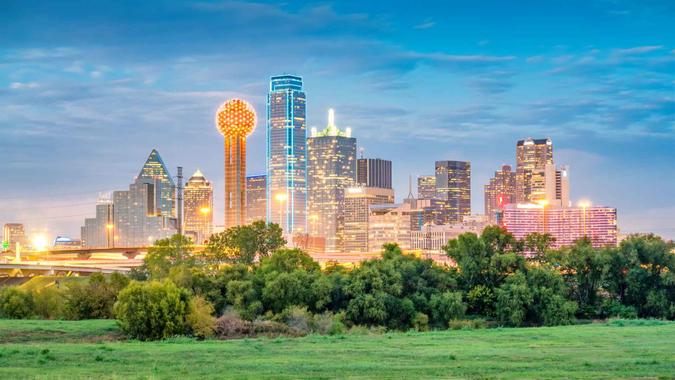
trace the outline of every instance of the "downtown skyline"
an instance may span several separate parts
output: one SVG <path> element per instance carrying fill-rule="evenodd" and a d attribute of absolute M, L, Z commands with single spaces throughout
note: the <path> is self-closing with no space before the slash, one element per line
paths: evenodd
<path fill-rule="evenodd" d="M 482 188 L 503 163 L 515 166 L 515 141 L 529 137 L 554 139 L 556 163 L 570 165 L 571 200 L 590 199 L 593 203 L 618 207 L 621 232 L 650 231 L 675 239 L 674 177 L 675 109 L 672 72 L 675 67 L 673 35 L 658 16 L 649 18 L 661 33 L 634 33 L 640 25 L 640 12 L 620 2 L 627 9 L 597 5 L 596 11 L 604 14 L 602 23 L 615 33 L 619 24 L 627 27 L 615 41 L 584 22 L 587 40 L 545 28 L 541 36 L 524 38 L 524 47 L 504 45 L 496 16 L 484 18 L 485 34 L 474 31 L 460 38 L 449 33 L 449 22 L 430 9 L 425 16 L 417 10 L 392 30 L 375 21 L 388 16 L 380 10 L 355 14 L 353 4 L 305 6 L 298 8 L 259 4 L 221 3 L 187 9 L 180 20 L 193 23 L 228 9 L 250 15 L 253 24 L 274 16 L 305 22 L 315 35 L 291 56 L 269 41 L 261 43 L 265 48 L 274 47 L 266 60 L 261 47 L 247 53 L 235 53 L 232 61 L 199 47 L 178 47 L 167 57 L 142 55 L 129 34 L 121 33 L 117 43 L 111 35 L 95 44 L 62 33 L 51 36 L 21 29 L 23 9 L 16 4 L 7 14 L 17 16 L 7 22 L 9 30 L 22 31 L 18 38 L 2 40 L 2 70 L 6 80 L 0 84 L 0 109 L 5 111 L 0 123 L 3 170 L 0 221 L 25 223 L 27 230 L 47 228 L 50 233 L 75 237 L 84 215 L 90 216 L 98 192 L 122 189 L 136 174 L 138 164 L 153 147 L 160 151 L 173 175 L 177 165 L 191 173 L 198 168 L 214 182 L 215 222 L 222 220 L 222 138 L 213 127 L 212 117 L 218 105 L 231 96 L 250 100 L 259 115 L 264 114 L 269 76 L 286 72 L 303 76 L 307 100 L 307 128 L 323 126 L 327 109 L 335 107 L 340 127 L 351 127 L 366 156 L 393 160 L 394 185 L 398 201 L 407 195 L 408 176 L 432 174 L 434 160 L 471 161 L 472 213 L 483 212 Z M 265 172 L 265 119 L 260 118 L 248 146 L 248 175 Z M 368 45 L 342 46 L 364 28 L 368 29 L 361 37 L 383 56 L 355 57 L 354 49 Z M 194 31 L 213 44 L 215 30 L 205 27 Z M 177 37 L 171 33 L 138 38 L 156 39 L 159 45 Z M 145 11 L 141 6 L 127 24 L 136 26 Z M 326 30 L 316 19 L 339 22 L 335 30 Z M 297 39 L 306 34 L 289 26 L 285 33 Z M 52 10 L 57 23 L 73 16 Z M 580 22 L 568 12 L 561 12 L 561 19 Z M 614 11 L 634 12 L 632 18 L 610 13 Z M 397 6 L 388 17 L 403 17 Z M 470 10 L 456 9 L 459 14 L 473 14 Z M 652 2 L 651 12 L 662 9 Z M 114 58 L 116 48 L 125 54 Z M 663 17 L 673 12 L 666 6 Z M 82 21 L 82 27 L 97 28 Z M 43 104 L 50 112 L 38 111 Z"/>

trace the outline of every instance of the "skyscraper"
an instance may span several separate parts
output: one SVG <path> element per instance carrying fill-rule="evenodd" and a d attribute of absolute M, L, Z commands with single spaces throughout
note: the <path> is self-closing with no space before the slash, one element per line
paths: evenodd
<path fill-rule="evenodd" d="M 485 213 L 490 223 L 494 224 L 498 223 L 497 212 L 502 210 L 505 205 L 516 202 L 516 173 L 512 169 L 510 165 L 503 165 L 500 171 L 495 172 L 494 177 L 490 179 L 489 184 L 485 185 L 484 190 Z"/>
<path fill-rule="evenodd" d="M 25 233 L 24 225 L 20 223 L 6 223 L 3 228 L 3 241 L 6 241 L 9 245 L 9 249 L 15 251 L 17 243 L 22 247 L 26 247 L 26 242 L 27 244 Z"/>
<path fill-rule="evenodd" d="M 441 201 L 442 205 L 443 224 L 460 222 L 464 216 L 469 216 L 471 213 L 471 170 L 469 162 L 459 161 L 436 161 L 435 166 L 436 193 L 437 199 Z"/>
<path fill-rule="evenodd" d="M 532 203 L 544 200 L 546 197 L 546 164 L 553 164 L 553 156 L 552 141 L 549 139 L 535 139 L 530 138 L 523 140 L 518 140 L 516 148 L 516 201 L 519 203 Z"/>
<path fill-rule="evenodd" d="M 344 250 L 348 253 L 353 253 L 368 252 L 369 248 L 368 239 L 369 209 L 370 205 L 389 204 L 394 204 L 394 190 L 390 189 L 369 187 L 351 187 L 346 189 L 345 193 L 344 212 Z"/>
<path fill-rule="evenodd" d="M 381 250 L 383 244 L 395 242 L 404 250 L 411 249 L 411 232 L 420 230 L 423 224 L 423 215 L 420 209 L 415 208 L 414 202 L 408 202 L 400 204 L 381 204 L 369 206 L 368 237 L 369 252 L 376 252 Z"/>
<path fill-rule="evenodd" d="M 174 186 L 172 178 L 158 152 L 153 149 L 140 172 L 127 191 L 113 191 L 111 208 L 108 202 L 101 202 L 97 207 L 95 220 L 85 220 L 85 225 L 82 231 L 85 246 L 92 244 L 103 245 L 104 239 L 107 246 L 126 247 L 134 247 L 151 245 L 155 240 L 169 237 L 177 232 L 176 228 Z M 91 236 L 97 236 L 97 244 L 92 241 Z M 110 212 L 114 215 L 110 224 Z M 90 242 L 86 241 L 89 236 Z"/>
<path fill-rule="evenodd" d="M 436 198 L 436 179 L 435 175 L 424 175 L 418 177 L 417 182 L 417 190 L 418 194 L 417 199 L 432 199 Z"/>
<path fill-rule="evenodd" d="M 205 177 L 201 171 L 197 170 L 189 179 L 186 184 L 184 190 L 184 227 L 185 235 L 192 237 L 194 242 L 198 244 L 202 243 L 210 237 L 212 229 L 213 213 L 213 186 Z"/>
<path fill-rule="evenodd" d="M 344 210 L 344 196 L 346 188 L 354 185 L 356 180 L 356 139 L 351 136 L 351 130 L 340 131 L 334 123 L 334 111 L 329 109 L 328 125 L 323 131 L 319 132 L 313 127 L 311 136 L 307 141 L 308 165 L 308 203 L 309 235 L 325 237 L 325 248 L 327 252 L 343 252 Z"/>
<path fill-rule="evenodd" d="M 360 186 L 381 188 L 388 189 L 392 188 L 392 161 L 375 158 L 359 158 L 357 161 L 357 182 Z"/>
<path fill-rule="evenodd" d="M 115 247 L 116 239 L 120 237 L 115 235 L 114 214 L 114 206 L 113 201 L 110 197 L 110 193 L 99 197 L 96 207 L 96 214 L 94 218 L 85 218 L 84 225 L 81 229 L 81 243 L 83 247 L 93 247 L 97 248 L 106 247 Z"/>
<path fill-rule="evenodd" d="M 231 99 L 221 105 L 216 114 L 216 126 L 224 138 L 225 194 L 225 228 L 245 224 L 246 196 L 245 178 L 246 172 L 246 137 L 251 134 L 256 124 L 256 115 L 254 109 L 248 102 L 238 99 Z"/>
<path fill-rule="evenodd" d="M 246 200 L 247 204 L 246 211 L 246 223 L 249 224 L 258 220 L 266 220 L 266 175 L 254 175 L 246 177 Z"/>
<path fill-rule="evenodd" d="M 307 229 L 306 138 L 306 98 L 301 77 L 292 75 L 271 76 L 270 91 L 267 98 L 267 117 L 266 140 L 267 164 L 267 221 L 279 223 L 285 234 L 289 236 L 295 233 L 305 233 Z"/>

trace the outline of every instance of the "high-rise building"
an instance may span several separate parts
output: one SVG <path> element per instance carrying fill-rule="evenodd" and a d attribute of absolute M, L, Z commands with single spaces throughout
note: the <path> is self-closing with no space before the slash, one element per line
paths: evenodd
<path fill-rule="evenodd" d="M 266 206 L 267 202 L 266 195 L 266 175 L 262 175 L 254 175 L 246 177 L 246 200 L 247 204 L 246 211 L 246 223 L 249 224 L 258 220 L 266 220 Z"/>
<path fill-rule="evenodd" d="M 96 246 L 135 247 L 151 245 L 155 240 L 169 237 L 177 232 L 175 212 L 175 186 L 171 176 L 158 152 L 153 149 L 140 172 L 127 191 L 114 191 L 112 197 L 112 207 L 109 201 L 98 202 L 96 213 L 96 218 L 85 219 L 85 226 L 81 229 L 83 246 L 91 247 Z M 112 223 L 109 221 L 112 213 Z"/>
<path fill-rule="evenodd" d="M 436 192 L 436 179 L 435 175 L 424 175 L 418 177 L 417 182 L 417 187 L 418 199 L 435 199 L 437 195 Z"/>
<path fill-rule="evenodd" d="M 201 171 L 197 170 L 188 180 L 184 188 L 184 230 L 186 236 L 191 236 L 196 244 L 200 244 L 207 240 L 211 235 L 213 218 L 213 186 L 205 177 Z"/>
<path fill-rule="evenodd" d="M 491 178 L 489 184 L 485 185 L 484 190 L 485 214 L 491 224 L 498 224 L 498 214 L 506 204 L 516 203 L 516 173 L 512 169 L 510 165 L 503 165 L 500 171 L 495 172 L 494 177 Z"/>
<path fill-rule="evenodd" d="M 346 189 L 345 193 L 344 212 L 344 251 L 348 253 L 355 253 L 368 252 L 369 248 L 368 239 L 369 209 L 370 205 L 385 204 L 394 204 L 394 190 L 390 189 L 369 187 L 351 187 Z"/>
<path fill-rule="evenodd" d="M 442 248 L 447 245 L 449 240 L 456 238 L 463 233 L 470 232 L 480 235 L 484 229 L 488 224 L 487 216 L 479 215 L 472 215 L 463 219 L 462 222 L 450 224 L 440 225 L 429 224 L 425 225 L 418 231 L 411 232 L 411 249 L 418 250 L 427 255 L 438 255 L 444 253 Z"/>
<path fill-rule="evenodd" d="M 554 164 L 546 164 L 545 173 L 545 202 L 549 205 L 556 205 L 562 207 L 570 207 L 569 190 L 569 170 L 567 166 L 563 166 L 557 169 Z"/>
<path fill-rule="evenodd" d="M 546 164 L 553 164 L 553 151 L 551 139 L 535 139 L 530 138 L 523 140 L 518 140 L 516 148 L 516 201 L 519 203 L 534 203 L 546 199 Z"/>
<path fill-rule="evenodd" d="M 351 130 L 340 131 L 334 123 L 334 111 L 329 109 L 328 126 L 319 133 L 316 128 L 312 128 L 311 137 L 307 139 L 308 169 L 308 210 L 309 236 L 325 237 L 325 252 L 343 252 L 344 212 L 344 196 L 346 188 L 354 185 L 356 180 L 356 139 L 351 136 Z"/>
<path fill-rule="evenodd" d="M 534 232 L 550 234 L 555 240 L 551 247 L 558 248 L 571 245 L 577 240 L 587 236 L 595 247 L 616 246 L 618 233 L 617 228 L 617 212 L 615 208 L 600 206 L 567 207 L 551 206 L 544 204 L 512 204 L 504 207 L 503 223 L 504 227 L 517 238 L 521 239 Z"/>
<path fill-rule="evenodd" d="M 271 76 L 270 91 L 267 98 L 267 117 L 266 140 L 267 164 L 267 221 L 279 223 L 287 237 L 295 233 L 305 233 L 307 229 L 306 138 L 306 98 L 301 77 L 290 75 Z"/>
<path fill-rule="evenodd" d="M 83 247 L 101 248 L 106 247 L 108 248 L 115 247 L 114 210 L 114 205 L 109 193 L 99 197 L 96 207 L 96 216 L 93 218 L 85 218 L 84 225 L 81 229 L 81 243 Z M 119 236 L 116 237 L 119 241 Z"/>
<path fill-rule="evenodd" d="M 377 158 L 359 158 L 357 161 L 357 181 L 358 185 L 366 187 L 371 187 L 388 189 L 392 189 L 392 162 L 389 160 L 385 160 Z"/>
<path fill-rule="evenodd" d="M 469 162 L 459 161 L 436 161 L 435 165 L 436 197 L 442 202 L 443 218 L 443 224 L 460 222 L 463 217 L 471 214 L 471 170 Z"/>
<path fill-rule="evenodd" d="M 25 232 L 24 225 L 20 223 L 6 223 L 3 228 L 3 242 L 7 242 L 10 250 L 15 251 L 17 243 L 22 247 L 26 247 L 27 242 Z"/>
<path fill-rule="evenodd" d="M 225 196 L 225 228 L 245 224 L 246 196 L 245 178 L 246 172 L 246 137 L 251 134 L 256 124 L 256 116 L 255 111 L 249 103 L 240 99 L 231 99 L 221 105 L 216 114 L 216 126 L 224 138 Z"/>
<path fill-rule="evenodd" d="M 423 218 L 422 211 L 414 207 L 413 202 L 408 202 L 400 204 L 381 204 L 369 206 L 368 237 L 369 252 L 375 252 L 380 251 L 384 243 L 397 243 L 402 249 L 407 250 L 411 249 L 411 232 L 420 230 L 423 224 Z"/>

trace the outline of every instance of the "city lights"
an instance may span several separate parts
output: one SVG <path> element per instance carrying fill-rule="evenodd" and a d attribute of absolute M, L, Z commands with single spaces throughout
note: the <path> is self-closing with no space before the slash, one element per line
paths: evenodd
<path fill-rule="evenodd" d="M 33 250 L 36 251 L 44 251 L 48 248 L 49 244 L 48 238 L 43 234 L 37 234 L 32 236 L 31 241 L 31 245 Z"/>

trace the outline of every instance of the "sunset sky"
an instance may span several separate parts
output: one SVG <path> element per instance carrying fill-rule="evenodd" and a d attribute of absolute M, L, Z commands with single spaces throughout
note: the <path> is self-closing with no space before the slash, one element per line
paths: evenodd
<path fill-rule="evenodd" d="M 466 160 L 472 163 L 472 212 L 483 213 L 483 185 L 503 163 L 515 164 L 515 141 L 526 137 L 553 138 L 555 163 L 569 165 L 572 200 L 589 199 L 595 204 L 617 207 L 621 232 L 650 231 L 675 239 L 675 1 L 586 0 L 582 1 L 355 1 L 270 3 L 235 1 L 108 1 L 8 1 L 0 6 L 0 223 L 24 222 L 28 231 L 42 231 L 79 238 L 79 226 L 93 214 L 98 192 L 127 189 L 152 149 L 156 148 L 175 176 L 175 166 L 183 166 L 188 178 L 198 167 L 216 186 L 216 224 L 222 224 L 223 139 L 214 126 L 214 112 L 227 98 L 240 97 L 254 104 L 259 120 L 248 147 L 249 174 L 264 173 L 265 101 L 270 75 L 289 73 L 303 76 L 307 95 L 308 127 L 325 127 L 328 108 L 335 108 L 337 126 L 351 128 L 366 156 L 392 159 L 397 199 L 408 195 L 408 177 L 434 173 L 434 160 Z"/>

